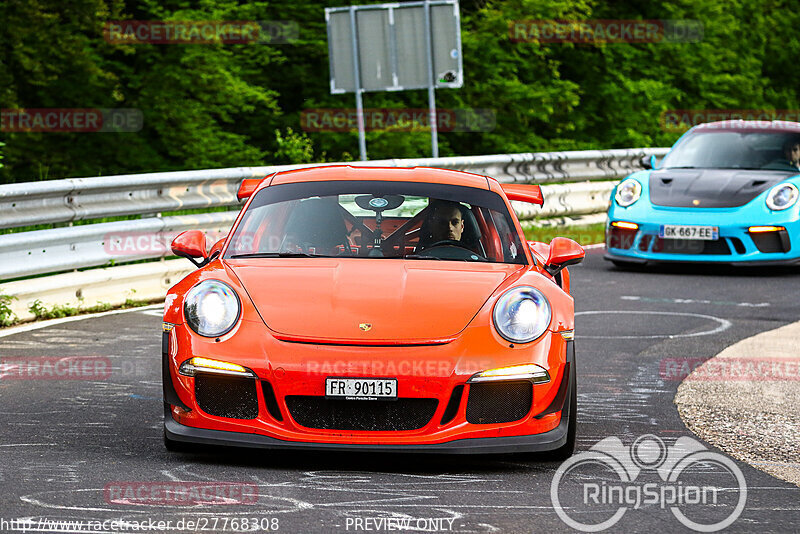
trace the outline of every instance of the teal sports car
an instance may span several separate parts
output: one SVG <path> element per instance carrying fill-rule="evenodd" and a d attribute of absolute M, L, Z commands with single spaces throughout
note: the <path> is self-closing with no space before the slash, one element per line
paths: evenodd
<path fill-rule="evenodd" d="M 662 262 L 698 262 L 738 264 L 790 264 L 800 262 L 800 135 L 800 123 L 781 121 L 745 121 L 737 120 L 701 124 L 691 129 L 681 137 L 657 166 L 654 157 L 644 163 L 647 169 L 630 174 L 613 190 L 606 231 L 606 259 L 621 267 Z"/>

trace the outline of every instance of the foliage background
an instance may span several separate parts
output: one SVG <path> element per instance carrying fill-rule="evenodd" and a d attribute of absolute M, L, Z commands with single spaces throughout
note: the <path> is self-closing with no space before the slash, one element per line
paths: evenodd
<path fill-rule="evenodd" d="M 139 108 L 144 114 L 144 128 L 138 133 L 0 133 L 3 156 L 0 183 L 109 174 L 352 159 L 358 153 L 356 133 L 303 132 L 299 113 L 308 108 L 353 108 L 353 95 L 330 95 L 324 7 L 349 5 L 349 0 L 275 2 L 223 0 L 3 0 L 0 9 L 0 108 Z M 437 105 L 443 108 L 491 108 L 497 112 L 497 127 L 489 132 L 439 134 L 441 156 L 575 149 L 670 145 L 679 134 L 662 131 L 658 116 L 667 109 L 799 109 L 800 11 L 793 0 L 572 0 L 461 0 L 465 86 L 458 90 L 437 90 Z M 148 20 L 289 20 L 298 22 L 301 37 L 289 45 L 111 45 L 103 39 L 103 22 L 121 19 Z M 704 24 L 703 40 L 695 43 L 605 44 L 558 44 L 516 43 L 509 40 L 509 21 L 537 19 L 694 19 Z M 367 143 L 370 159 L 430 156 L 429 133 L 368 132 Z M 396 93 L 366 93 L 365 107 L 427 107 L 425 90 Z"/>

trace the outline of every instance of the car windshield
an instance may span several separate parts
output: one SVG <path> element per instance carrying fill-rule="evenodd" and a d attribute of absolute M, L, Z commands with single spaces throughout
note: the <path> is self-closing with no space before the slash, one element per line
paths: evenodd
<path fill-rule="evenodd" d="M 502 197 L 494 192 L 471 187 L 425 183 L 380 181 L 327 181 L 294 183 L 269 186 L 257 192 L 237 227 L 225 254 L 227 259 L 285 257 L 342 257 L 372 259 L 393 258 L 526 264 L 522 242 Z"/>
<path fill-rule="evenodd" d="M 662 163 L 661 168 L 719 168 L 771 170 L 789 172 L 798 170 L 798 163 L 797 159 L 800 154 L 800 137 L 797 133 L 760 131 L 700 131 L 691 133 L 684 137 L 665 158 Z"/>

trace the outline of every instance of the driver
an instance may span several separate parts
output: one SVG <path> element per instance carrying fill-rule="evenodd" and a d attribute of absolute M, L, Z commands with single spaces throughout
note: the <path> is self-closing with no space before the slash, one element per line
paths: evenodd
<path fill-rule="evenodd" d="M 784 148 L 784 153 L 787 159 L 792 166 L 796 168 L 800 168 L 800 140 L 788 141 L 790 142 L 785 143 Z"/>
<path fill-rule="evenodd" d="M 783 151 L 784 159 L 780 159 L 774 160 L 764 167 L 764 169 L 775 170 L 796 170 L 800 169 L 800 139 L 794 138 L 783 143 Z"/>
<path fill-rule="evenodd" d="M 432 243 L 447 240 L 460 241 L 464 230 L 464 221 L 459 203 L 450 201 L 435 200 L 432 204 L 433 210 L 429 219 Z"/>

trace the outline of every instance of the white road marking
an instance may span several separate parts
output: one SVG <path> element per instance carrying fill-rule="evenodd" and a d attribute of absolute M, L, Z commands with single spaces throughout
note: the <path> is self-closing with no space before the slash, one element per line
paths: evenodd
<path fill-rule="evenodd" d="M 579 335 L 584 339 L 669 339 L 685 337 L 695 337 L 716 334 L 726 330 L 732 326 L 732 323 L 728 320 L 708 315 L 682 312 L 638 311 L 602 310 L 600 311 L 590 311 L 576 312 L 574 316 L 587 315 L 614 314 L 656 315 L 682 316 L 695 317 L 709 320 L 717 322 L 718 326 L 711 330 L 704 331 L 685 334 L 664 334 L 624 336 L 605 336 Z"/>
<path fill-rule="evenodd" d="M 21 447 L 42 446 L 55 446 L 55 444 L 53 443 L 22 443 L 18 444 L 0 444 L 0 447 Z M 30 415 L 28 414 L 21 414 L 24 415 Z"/>
<path fill-rule="evenodd" d="M 163 317 L 163 305 L 158 308 L 152 309 L 148 309 L 144 311 L 141 311 L 142 314 L 150 316 L 159 317 L 159 318 Z"/>
<path fill-rule="evenodd" d="M 687 299 L 665 298 L 660 298 L 636 296 L 621 296 L 620 299 L 630 301 L 653 302 L 661 302 L 681 304 L 707 304 L 725 306 L 750 307 L 756 308 L 769 307 L 771 304 L 767 302 L 758 303 L 723 301 L 715 301 L 703 299 Z"/>
<path fill-rule="evenodd" d="M 36 330 L 70 322 L 118 314 L 136 312 L 141 312 L 145 310 L 158 308 L 163 309 L 163 303 L 159 303 L 153 305 L 141 307 L 118 310 L 114 310 L 92 314 L 88 314 L 62 318 L 30 323 L 18 326 L 0 330 L 0 338 L 5 337 L 19 333 Z"/>

